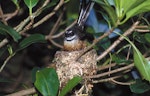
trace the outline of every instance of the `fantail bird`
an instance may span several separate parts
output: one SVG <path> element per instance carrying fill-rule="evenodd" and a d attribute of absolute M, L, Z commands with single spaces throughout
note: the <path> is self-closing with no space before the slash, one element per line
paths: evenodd
<path fill-rule="evenodd" d="M 86 36 L 84 32 L 84 25 L 88 16 L 90 11 L 92 8 L 94 4 L 94 2 L 90 0 L 88 0 L 88 3 L 87 0 L 82 0 L 80 4 L 81 8 L 80 9 L 80 14 L 77 21 L 76 25 L 71 28 L 67 30 L 66 30 L 65 34 L 64 43 L 64 50 L 68 51 L 72 51 L 84 49 L 86 46 L 85 36 Z"/>

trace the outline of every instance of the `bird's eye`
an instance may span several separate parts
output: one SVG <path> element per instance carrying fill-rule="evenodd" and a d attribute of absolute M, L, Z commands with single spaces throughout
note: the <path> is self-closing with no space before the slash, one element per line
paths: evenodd
<path fill-rule="evenodd" d="M 76 34 L 72 31 L 68 31 L 65 33 L 65 37 L 70 37 L 75 35 Z"/>

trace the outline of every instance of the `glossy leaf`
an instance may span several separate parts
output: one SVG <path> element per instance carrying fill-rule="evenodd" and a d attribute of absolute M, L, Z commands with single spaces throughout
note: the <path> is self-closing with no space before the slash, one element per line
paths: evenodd
<path fill-rule="evenodd" d="M 17 4 L 18 0 L 11 0 L 16 4 Z"/>
<path fill-rule="evenodd" d="M 150 44 L 150 33 L 146 33 L 144 36 L 147 42 L 148 41 Z"/>
<path fill-rule="evenodd" d="M 34 43 L 39 43 L 37 42 L 44 43 L 46 42 L 45 37 L 44 35 L 40 34 L 34 34 L 26 38 L 19 43 L 19 49 L 17 51 L 21 50 L 25 48 Z"/>
<path fill-rule="evenodd" d="M 1 31 L 3 35 L 4 33 L 4 32 L 8 34 L 12 37 L 15 42 L 18 42 L 19 39 L 21 39 L 21 35 L 12 28 L 9 26 L 7 26 L 3 24 L 0 22 L 0 33 Z"/>
<path fill-rule="evenodd" d="M 115 0 L 115 6 L 116 4 L 115 8 L 116 7 L 117 16 L 120 21 L 120 24 L 123 24 L 124 23 L 130 18 L 141 13 L 147 12 L 150 11 L 150 6 L 149 8 L 150 4 L 150 0 L 130 0 L 130 2 L 126 0 Z"/>
<path fill-rule="evenodd" d="M 134 60 L 134 64 L 138 70 L 142 77 L 144 79 L 148 81 L 150 81 L 150 61 L 149 61 L 145 58 L 144 57 L 141 53 L 131 41 L 126 37 L 118 33 L 115 33 L 122 36 L 130 43 L 133 48 L 133 52 L 134 52 L 133 56 Z"/>
<path fill-rule="evenodd" d="M 144 57 L 137 48 L 136 51 L 134 48 L 134 64 L 140 73 L 143 79 L 148 80 L 146 81 L 150 81 L 150 62 L 145 58 Z"/>
<path fill-rule="evenodd" d="M 137 82 L 131 85 L 130 84 L 130 88 L 131 92 L 140 94 L 150 90 L 150 85 L 145 82 L 142 82 L 142 80 L 138 79 L 135 81 Z"/>
<path fill-rule="evenodd" d="M 64 88 L 62 90 L 59 95 L 60 96 L 66 96 L 66 94 L 72 90 L 75 86 L 81 82 L 82 78 L 77 76 L 78 77 L 75 77 L 69 81 L 68 82 Z"/>
<path fill-rule="evenodd" d="M 44 96 L 56 96 L 58 92 L 59 86 L 59 82 L 57 74 L 55 70 L 51 68 L 46 68 L 42 69 L 36 72 L 36 80 L 34 84 L 38 91 Z"/>
<path fill-rule="evenodd" d="M 41 69 L 38 67 L 34 67 L 32 70 L 32 82 L 34 83 L 36 79 L 36 72 Z"/>
<path fill-rule="evenodd" d="M 32 14 L 32 8 L 36 6 L 39 0 L 24 0 L 25 4 L 28 6 L 30 15 Z"/>
<path fill-rule="evenodd" d="M 113 7 L 111 7 L 111 5 L 107 2 L 105 2 L 100 0 L 96 0 L 94 1 L 101 5 L 102 8 L 106 11 L 109 16 L 110 20 L 111 18 L 111 24 L 114 26 L 118 26 L 116 24 L 117 20 L 117 16 Z"/>
<path fill-rule="evenodd" d="M 25 4 L 29 7 L 27 8 L 31 8 L 31 9 L 36 6 L 39 0 L 24 0 Z"/>

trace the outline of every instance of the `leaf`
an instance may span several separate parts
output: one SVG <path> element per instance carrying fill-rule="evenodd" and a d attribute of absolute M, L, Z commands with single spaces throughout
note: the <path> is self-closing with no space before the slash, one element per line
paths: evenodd
<path fill-rule="evenodd" d="M 104 2 L 103 2 L 100 0 L 95 0 L 96 3 L 100 4 L 102 8 L 106 11 L 109 16 L 111 20 L 112 25 L 115 27 L 118 26 L 116 24 L 117 20 L 117 16 L 115 11 L 113 7 L 111 7 L 111 5 L 107 2 L 108 3 Z"/>
<path fill-rule="evenodd" d="M 21 39 L 21 35 L 12 28 L 9 26 L 7 26 L 3 24 L 0 22 L 0 34 L 2 32 L 3 35 L 4 33 L 4 32 L 8 34 L 12 37 L 15 42 L 18 42 L 19 39 Z"/>
<path fill-rule="evenodd" d="M 24 0 L 25 4 L 29 7 L 27 8 L 31 8 L 31 9 L 36 6 L 39 0 Z"/>
<path fill-rule="evenodd" d="M 150 62 L 145 58 L 144 57 L 140 52 L 138 49 L 134 49 L 134 56 L 133 54 L 134 58 L 134 64 L 140 73 L 143 79 L 148 80 L 146 81 L 150 81 Z"/>
<path fill-rule="evenodd" d="M 126 12 L 126 16 L 124 20 L 121 22 L 122 24 L 128 20 L 130 18 L 136 15 L 146 12 L 150 11 L 150 6 L 149 8 L 150 4 L 150 0 L 143 0 L 145 1 L 142 0 L 144 2 L 138 2 L 137 6 L 136 4 L 136 7 L 133 8 L 133 7 L 129 10 Z M 137 0 L 135 1 L 137 2 Z M 140 0 L 140 1 L 141 1 L 141 0 Z"/>
<path fill-rule="evenodd" d="M 29 12 L 31 16 L 32 14 L 32 8 L 36 6 L 39 0 L 24 0 L 25 3 L 29 9 Z"/>
<path fill-rule="evenodd" d="M 68 83 L 66 85 L 61 91 L 59 95 L 60 96 L 66 96 L 66 94 L 72 90 L 75 86 L 81 82 L 82 78 L 77 76 L 68 81 Z"/>
<path fill-rule="evenodd" d="M 150 44 L 150 33 L 146 33 L 144 36 L 147 42 L 148 41 Z"/>
<path fill-rule="evenodd" d="M 13 3 L 17 4 L 18 0 L 12 0 L 13 2 Z"/>
<path fill-rule="evenodd" d="M 19 49 L 17 51 L 21 50 L 25 48 L 34 43 L 41 42 L 41 43 L 45 43 L 46 42 L 45 37 L 44 35 L 40 34 L 34 34 L 26 38 L 19 43 Z"/>
<path fill-rule="evenodd" d="M 36 80 L 34 84 L 38 91 L 44 96 L 56 96 L 59 88 L 59 82 L 58 77 L 56 71 L 52 68 L 45 68 L 43 69 L 42 69 L 38 71 L 37 70 L 36 76 Z"/>
<path fill-rule="evenodd" d="M 134 60 L 134 64 L 138 70 L 142 77 L 144 79 L 148 81 L 150 81 L 150 61 L 149 61 L 145 58 L 144 57 L 132 42 L 126 37 L 120 34 L 115 32 L 117 34 L 124 37 L 131 45 L 133 48 L 133 52 L 134 52 L 133 56 Z"/>
<path fill-rule="evenodd" d="M 135 81 L 137 82 L 131 85 L 130 84 L 130 88 L 131 92 L 140 94 L 150 90 L 150 85 L 144 82 L 141 81 L 143 80 L 138 79 Z"/>
<path fill-rule="evenodd" d="M 33 84 L 36 80 L 36 72 L 41 69 L 38 67 L 34 67 L 32 70 L 32 82 Z"/>

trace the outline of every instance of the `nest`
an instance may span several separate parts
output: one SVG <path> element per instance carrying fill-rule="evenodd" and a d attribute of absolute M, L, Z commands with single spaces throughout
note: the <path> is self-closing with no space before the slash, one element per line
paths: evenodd
<path fill-rule="evenodd" d="M 70 51 L 72 52 L 64 51 L 57 51 L 55 55 L 55 61 L 54 61 L 56 65 L 56 69 L 60 82 L 60 87 L 64 86 L 68 81 L 68 80 L 72 79 L 75 76 L 82 76 L 80 77 L 86 76 L 90 76 L 96 73 L 97 66 L 96 57 L 97 59 L 97 54 L 95 50 L 94 49 L 86 53 L 78 59 L 78 62 L 76 59 L 81 53 L 84 50 L 76 51 Z"/>

